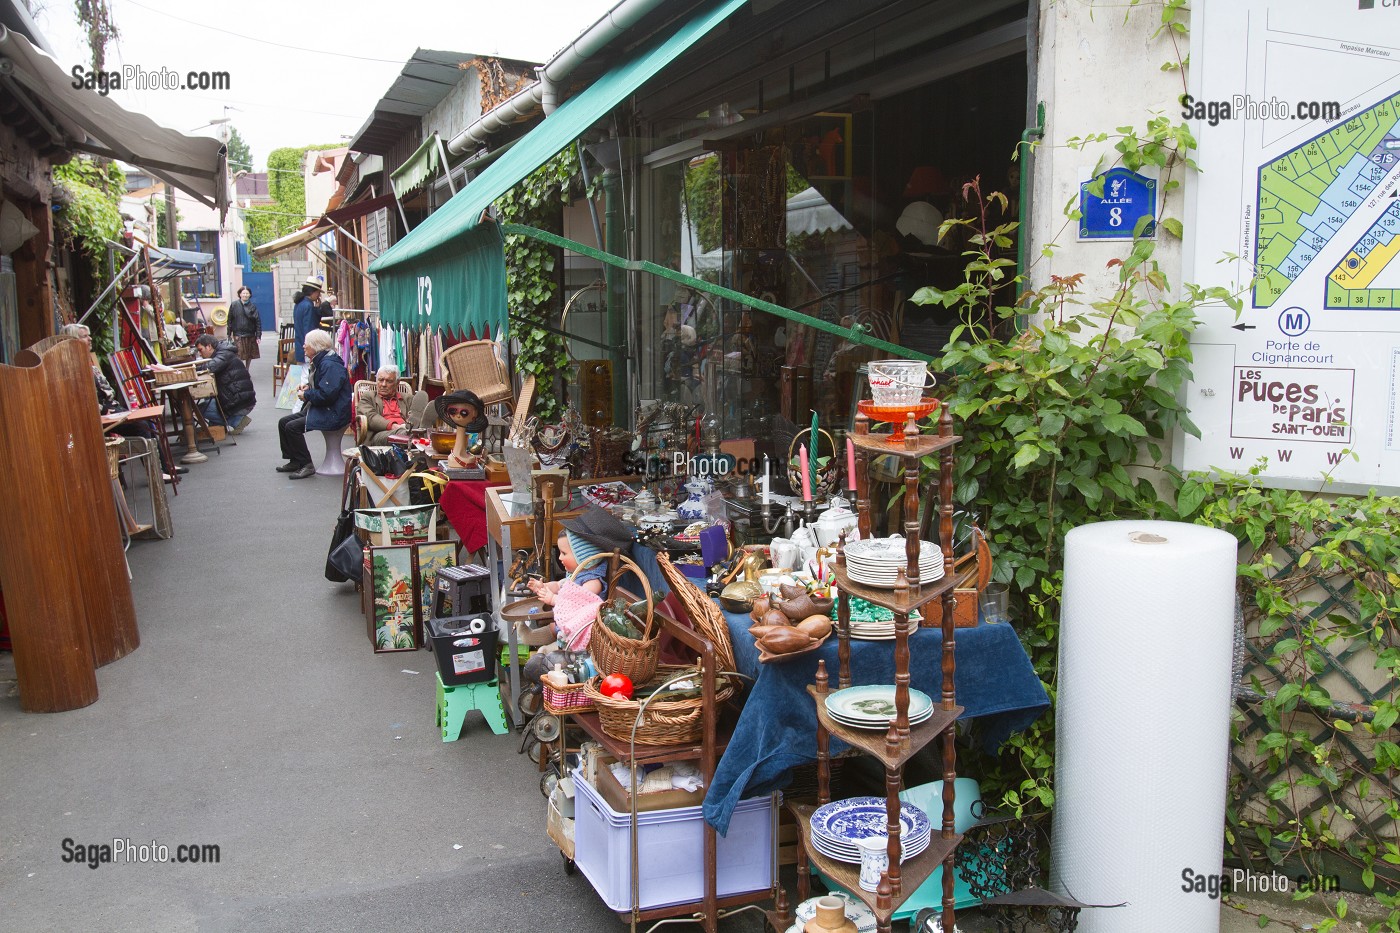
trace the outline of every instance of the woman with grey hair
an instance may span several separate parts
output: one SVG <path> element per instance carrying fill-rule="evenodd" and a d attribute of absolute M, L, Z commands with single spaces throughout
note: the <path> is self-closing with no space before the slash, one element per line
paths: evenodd
<path fill-rule="evenodd" d="M 411 398 L 405 387 L 400 384 L 400 372 L 395 365 L 387 364 L 380 367 L 376 373 L 375 386 L 373 392 L 367 392 L 362 388 L 356 398 L 357 444 L 375 446 L 388 443 L 388 436 L 407 422 Z"/>
<path fill-rule="evenodd" d="M 278 425 L 282 456 L 288 461 L 275 469 L 279 472 L 290 473 L 292 479 L 303 479 L 315 475 L 315 469 L 305 438 L 306 432 L 342 430 L 349 424 L 352 392 L 344 362 L 333 350 L 334 341 L 328 331 L 313 330 L 305 335 L 303 346 L 305 358 L 310 362 L 309 381 L 297 391 L 304 404 L 303 410 L 281 418 Z"/>

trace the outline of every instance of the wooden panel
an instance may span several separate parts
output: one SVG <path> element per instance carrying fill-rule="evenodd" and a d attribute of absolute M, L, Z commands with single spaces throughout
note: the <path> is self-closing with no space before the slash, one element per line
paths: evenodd
<path fill-rule="evenodd" d="M 126 656 L 140 644 L 136 617 L 107 466 L 96 393 L 87 351 L 79 341 L 62 341 L 43 355 L 40 369 L 44 372 L 54 425 L 60 426 L 61 475 L 66 478 L 67 513 L 64 521 L 68 545 L 76 557 L 80 573 L 76 579 L 91 634 L 95 664 L 101 666 Z"/>
<path fill-rule="evenodd" d="M 60 439 L 66 432 L 56 425 L 46 375 L 32 353 L 17 366 L 0 365 L 0 472 L 6 477 L 6 492 L 0 496 L 0 583 L 5 593 L 21 707 L 28 712 L 55 712 L 80 708 L 95 702 L 98 696 L 92 640 L 79 581 L 84 578 L 68 524 L 65 464 Z"/>

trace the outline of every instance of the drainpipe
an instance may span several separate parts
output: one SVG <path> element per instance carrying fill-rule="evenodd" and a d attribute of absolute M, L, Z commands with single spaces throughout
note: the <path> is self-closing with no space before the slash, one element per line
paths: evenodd
<path fill-rule="evenodd" d="M 1037 125 L 1025 129 L 1021 135 L 1017 150 L 1021 155 L 1021 168 L 1018 193 L 1018 247 L 1016 273 L 1018 282 L 1017 291 L 1018 302 L 1028 287 L 1023 278 L 1028 266 L 1030 204 L 1029 199 L 1033 189 L 1031 177 L 1031 157 L 1033 140 L 1038 140 L 1044 137 L 1045 105 L 1042 101 L 1037 104 Z M 1018 313 L 1014 320 L 1017 335 L 1026 330 L 1026 314 Z"/>
<path fill-rule="evenodd" d="M 493 133 L 542 111 L 547 116 L 557 104 L 558 88 L 562 81 L 588 59 L 594 56 L 648 13 L 664 4 L 667 0 L 623 0 L 618 5 L 545 64 L 536 69 L 537 82 L 508 99 L 458 133 L 447 145 L 448 152 L 458 155 L 487 141 Z"/>

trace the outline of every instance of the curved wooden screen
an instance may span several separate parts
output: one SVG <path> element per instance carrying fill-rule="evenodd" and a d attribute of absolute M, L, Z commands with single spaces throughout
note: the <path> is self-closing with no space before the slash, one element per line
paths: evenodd
<path fill-rule="evenodd" d="M 62 341 L 40 357 L 27 350 L 17 355 L 15 366 L 0 365 L 0 470 L 6 478 L 6 492 L 0 496 L 0 584 L 4 590 L 22 709 L 32 712 L 53 712 L 84 707 L 98 699 L 95 666 L 125 655 L 139 644 L 134 608 L 112 500 L 94 388 L 86 350 L 79 341 Z"/>

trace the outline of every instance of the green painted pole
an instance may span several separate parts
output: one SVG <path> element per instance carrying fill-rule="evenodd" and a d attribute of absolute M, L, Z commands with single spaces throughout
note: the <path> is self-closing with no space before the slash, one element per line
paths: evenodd
<path fill-rule="evenodd" d="M 612 388 L 614 423 L 624 425 L 630 424 L 630 406 L 628 397 L 627 342 L 627 284 L 625 270 L 605 263 L 604 271 L 607 294 L 607 339 L 612 369 Z M 621 174 L 616 170 L 606 170 L 602 178 L 605 203 L 605 240 L 607 252 L 620 256 L 626 254 L 626 233 L 624 227 L 621 185 Z"/>

